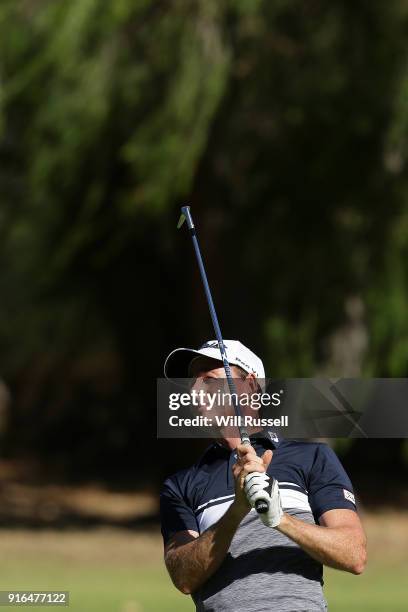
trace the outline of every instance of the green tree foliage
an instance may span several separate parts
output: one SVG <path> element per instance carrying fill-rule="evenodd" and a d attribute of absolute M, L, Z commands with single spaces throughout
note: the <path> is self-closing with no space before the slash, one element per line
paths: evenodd
<path fill-rule="evenodd" d="M 0 7 L 0 351 L 4 376 L 14 384 L 21 424 L 46 404 L 54 416 L 24 441 L 38 446 L 56 428 L 66 426 L 71 405 L 90 405 L 88 436 L 109 429 L 113 445 L 127 450 L 132 441 L 132 427 L 153 427 L 152 398 L 138 378 L 159 374 L 163 356 L 174 344 L 198 341 L 212 334 L 205 303 L 202 299 L 188 237 L 175 232 L 179 203 L 188 199 L 193 203 L 226 337 L 238 336 L 264 354 L 271 373 L 280 376 L 311 376 L 324 356 L 324 339 L 343 321 L 345 298 L 358 294 L 365 304 L 370 346 L 364 368 L 373 375 L 407 375 L 408 318 L 406 314 L 408 225 L 407 188 L 407 7 L 403 0 L 384 2 L 229 0 L 188 1 L 106 0 L 4 0 Z M 121 373 L 108 398 L 85 380 L 86 393 L 66 382 L 73 363 L 92 353 L 114 352 Z M 121 388 L 124 395 L 120 419 L 113 408 Z M 29 379 L 36 392 L 23 394 Z"/>
<path fill-rule="evenodd" d="M 163 213 L 170 203 L 189 191 L 196 166 L 205 146 L 210 123 L 225 87 L 228 54 L 221 41 L 217 2 L 193 6 L 188 3 L 124 2 L 107 3 L 100 0 L 79 0 L 72 2 L 9 2 L 1 7 L 2 36 L 1 49 L 3 157 L 7 167 L 3 169 L 3 262 L 18 269 L 10 276 L 28 281 L 30 286 L 23 289 L 18 311 L 24 306 L 26 318 L 34 295 L 48 290 L 51 304 L 59 292 L 58 286 L 71 288 L 77 284 L 77 263 L 87 271 L 101 274 L 126 246 L 143 235 L 145 220 Z M 74 309 L 65 328 L 69 337 L 84 308 L 77 308 L 83 296 L 90 294 L 87 277 L 81 284 L 71 306 L 70 291 L 63 292 L 62 317 Z M 42 313 L 45 326 L 53 319 L 48 300 Z M 4 292 L 15 298 L 15 287 L 5 285 Z M 32 348 L 42 343 L 40 334 L 35 337 Z M 65 341 L 64 329 L 57 333 Z"/>

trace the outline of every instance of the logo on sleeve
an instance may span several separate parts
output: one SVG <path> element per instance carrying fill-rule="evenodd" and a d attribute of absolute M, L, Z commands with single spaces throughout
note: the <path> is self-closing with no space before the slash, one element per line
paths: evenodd
<path fill-rule="evenodd" d="M 345 489 L 343 489 L 343 491 L 345 499 L 351 502 L 355 505 L 356 504 L 355 499 L 355 497 L 353 493 Z"/>

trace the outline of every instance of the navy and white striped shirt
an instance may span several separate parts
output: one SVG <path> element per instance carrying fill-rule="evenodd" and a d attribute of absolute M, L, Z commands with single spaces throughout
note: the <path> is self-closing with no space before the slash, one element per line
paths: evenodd
<path fill-rule="evenodd" d="M 239 526 L 223 564 L 194 597 L 198 610 L 252 611 L 265 609 L 266 602 L 280 610 L 325 610 L 326 606 L 322 591 L 322 566 L 308 555 L 296 544 L 278 531 L 265 527 L 252 510 Z M 267 472 L 279 482 L 283 511 L 307 522 L 316 523 L 323 513 L 332 509 L 356 510 L 351 482 L 335 453 L 327 444 L 281 439 L 274 432 L 266 430 L 250 439 L 259 456 L 268 448 L 273 449 L 273 457 Z M 201 534 L 222 517 L 234 499 L 234 482 L 232 467 L 236 460 L 236 453 L 216 442 L 209 447 L 196 464 L 171 476 L 165 481 L 161 495 L 161 510 L 162 532 L 165 544 L 177 531 L 193 530 Z M 298 593 L 298 601 L 294 603 L 293 593 Z M 252 590 L 251 597 L 244 595 Z"/>

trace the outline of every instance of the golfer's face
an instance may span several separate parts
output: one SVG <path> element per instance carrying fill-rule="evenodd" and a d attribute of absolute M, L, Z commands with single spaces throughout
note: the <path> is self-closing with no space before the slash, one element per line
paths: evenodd
<path fill-rule="evenodd" d="M 225 410 L 220 399 L 223 393 L 227 391 L 228 387 L 224 369 L 221 366 L 220 368 L 202 369 L 194 376 L 194 381 L 191 390 L 198 392 L 199 401 L 197 409 L 200 414 L 204 414 L 209 412 L 219 414 L 226 414 Z"/>
<path fill-rule="evenodd" d="M 221 362 L 217 362 L 214 368 L 214 360 L 200 360 L 192 369 L 192 373 L 193 382 L 191 390 L 197 392 L 198 396 L 198 402 L 197 411 L 201 414 L 206 414 L 212 416 L 217 414 L 222 415 L 234 415 L 234 408 L 230 398 L 230 391 L 226 377 L 225 371 Z M 245 379 L 234 377 L 234 381 L 238 395 L 248 390 Z M 235 376 L 233 368 L 231 373 Z"/>

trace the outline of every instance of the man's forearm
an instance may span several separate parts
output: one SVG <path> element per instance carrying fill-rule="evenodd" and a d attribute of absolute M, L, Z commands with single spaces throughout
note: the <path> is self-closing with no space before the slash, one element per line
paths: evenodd
<path fill-rule="evenodd" d="M 191 594 L 201 587 L 219 567 L 227 554 L 230 544 L 238 526 L 245 515 L 242 510 L 232 504 L 223 517 L 215 524 L 194 540 L 171 548 L 167 551 L 165 559 L 169 573 L 176 587 L 185 594 Z"/>
<path fill-rule="evenodd" d="M 365 543 L 355 529 L 347 526 L 329 527 L 313 525 L 293 517 L 285 513 L 277 529 L 296 543 L 311 556 L 316 560 L 323 564 L 333 568 L 348 571 L 355 574 L 360 574 L 364 569 L 366 558 Z"/>

